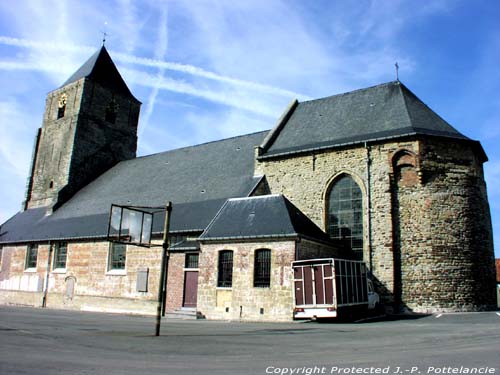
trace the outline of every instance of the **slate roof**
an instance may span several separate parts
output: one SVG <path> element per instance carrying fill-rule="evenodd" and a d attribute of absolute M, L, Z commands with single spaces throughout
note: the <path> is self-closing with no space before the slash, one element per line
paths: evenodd
<path fill-rule="evenodd" d="M 266 195 L 262 196 L 229 199 L 222 207 L 213 220 L 198 239 L 202 241 L 207 241 L 243 239 L 273 238 L 304 237 L 331 243 L 329 236 L 325 233 L 283 195 Z"/>
<path fill-rule="evenodd" d="M 86 61 L 61 87 L 77 81 L 83 78 L 86 78 L 97 83 L 107 88 L 111 88 L 116 92 L 138 101 L 132 94 L 119 72 L 104 46 Z"/>
<path fill-rule="evenodd" d="M 263 150 L 262 158 L 303 152 L 377 140 L 413 135 L 426 135 L 446 137 L 462 140 L 470 140 L 450 125 L 427 106 L 399 81 L 394 81 L 376 86 L 316 100 L 308 101 L 292 105 L 288 109 L 289 113 L 284 115 L 285 124 L 280 124 L 269 134 L 267 144 L 262 144 Z"/>
<path fill-rule="evenodd" d="M 165 152 L 121 162 L 81 190 L 50 216 L 45 215 L 46 209 L 42 208 L 30 209 L 17 214 L 0 227 L 0 243 L 26 242 L 40 240 L 98 238 L 106 235 L 110 204 L 145 206 L 164 206 L 168 200 L 173 202 L 172 214 L 170 227 L 172 232 L 202 232 L 207 226 L 227 199 L 248 196 L 255 188 L 263 177 L 254 178 L 254 147 L 261 143 L 267 132 L 261 132 L 252 134 Z M 162 232 L 164 214 L 159 214 L 154 217 L 153 233 Z"/>

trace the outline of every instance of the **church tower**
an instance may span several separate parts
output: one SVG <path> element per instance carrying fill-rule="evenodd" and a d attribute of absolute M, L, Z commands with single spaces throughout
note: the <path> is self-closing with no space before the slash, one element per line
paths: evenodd
<path fill-rule="evenodd" d="M 30 175 L 28 182 L 24 209 L 40 207 L 56 209 L 80 189 L 120 161 L 131 159 L 136 156 L 138 119 L 141 104 L 131 93 L 104 46 L 86 62 L 59 88 L 51 92 L 47 96 L 42 128 L 38 130 L 32 160 Z"/>

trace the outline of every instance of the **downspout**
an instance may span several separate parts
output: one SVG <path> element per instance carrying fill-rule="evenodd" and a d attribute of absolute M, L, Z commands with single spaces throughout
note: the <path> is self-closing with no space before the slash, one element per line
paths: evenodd
<path fill-rule="evenodd" d="M 42 304 L 42 308 L 45 308 L 47 303 L 48 287 L 49 281 L 49 277 L 51 264 L 51 260 L 52 248 L 51 242 L 49 239 L 48 246 L 48 252 L 47 257 L 48 255 L 47 262 L 46 273 L 45 278 L 43 295 Z"/>
<path fill-rule="evenodd" d="M 366 160 L 367 182 L 367 189 L 368 211 L 367 224 L 368 244 L 369 260 L 369 264 L 370 272 L 372 272 L 373 267 L 372 244 L 372 229 L 371 216 L 372 212 L 371 191 L 371 160 L 370 149 L 367 143 L 368 142 L 364 142 L 364 146 L 366 151 Z"/>

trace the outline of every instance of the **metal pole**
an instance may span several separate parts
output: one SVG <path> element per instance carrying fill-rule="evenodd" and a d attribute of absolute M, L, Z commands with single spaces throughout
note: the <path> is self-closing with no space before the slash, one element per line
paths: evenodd
<path fill-rule="evenodd" d="M 158 292 L 157 310 L 156 317 L 156 323 L 155 336 L 160 336 L 160 331 L 161 317 L 163 301 L 163 289 L 165 282 L 167 270 L 166 270 L 168 255 L 168 236 L 170 221 L 170 216 L 172 208 L 172 203 L 168 202 L 166 206 L 166 212 L 165 217 L 163 237 L 162 248 L 162 257 L 161 264 L 159 285 Z"/>
<path fill-rule="evenodd" d="M 168 279 L 169 261 L 169 259 L 170 253 L 167 251 L 165 258 L 165 274 L 163 287 L 162 312 L 162 317 L 165 317 L 166 311 L 167 288 Z"/>
<path fill-rule="evenodd" d="M 49 277 L 51 262 L 51 258 L 52 248 L 51 241 L 48 241 L 47 268 L 46 270 L 45 281 L 44 289 L 42 303 L 42 308 L 46 308 L 48 289 Z"/>

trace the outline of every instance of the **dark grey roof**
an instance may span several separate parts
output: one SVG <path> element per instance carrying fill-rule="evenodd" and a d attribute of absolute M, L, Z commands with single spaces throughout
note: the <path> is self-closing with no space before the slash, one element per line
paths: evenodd
<path fill-rule="evenodd" d="M 296 207 L 282 195 L 266 195 L 253 197 L 229 199 L 223 206 L 199 239 L 203 241 L 237 239 L 247 239 L 268 238 L 305 237 L 330 243 L 331 241 L 328 235 L 324 232 Z"/>
<path fill-rule="evenodd" d="M 213 218 L 225 201 L 229 198 L 248 196 L 262 179 L 253 176 L 254 168 L 254 147 L 262 142 L 267 132 L 261 132 L 252 134 L 175 150 L 121 162 L 81 190 L 50 216 L 45 216 L 45 209 L 30 209 L 19 213 L 1 226 L 0 243 L 69 238 L 93 238 L 106 236 L 110 204 L 146 206 L 164 206 L 168 200 L 173 202 L 171 225 L 171 232 L 203 231 Z M 154 218 L 154 233 L 161 233 L 164 214 L 157 214 Z"/>
<path fill-rule="evenodd" d="M 65 86 L 80 79 L 85 78 L 100 84 L 104 87 L 111 88 L 115 91 L 127 97 L 132 98 L 137 101 L 137 99 L 133 96 L 104 46 L 93 55 L 60 87 Z"/>
<path fill-rule="evenodd" d="M 464 140 L 469 140 L 440 117 L 419 99 L 399 81 L 395 81 L 364 89 L 350 92 L 321 99 L 303 102 L 289 108 L 285 124 L 279 124 L 268 137 L 268 144 L 263 144 L 263 158 L 267 157 L 333 147 L 361 142 L 420 134 L 425 135 L 448 137 Z"/>

